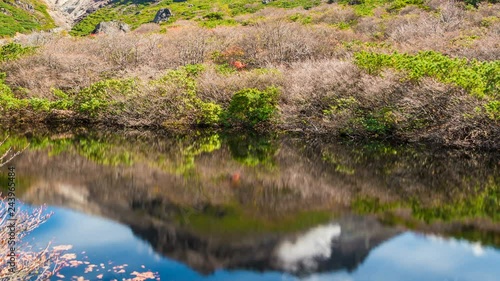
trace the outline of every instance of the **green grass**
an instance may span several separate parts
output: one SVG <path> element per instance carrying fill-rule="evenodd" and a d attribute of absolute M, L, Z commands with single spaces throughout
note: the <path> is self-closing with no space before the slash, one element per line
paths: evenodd
<path fill-rule="evenodd" d="M 30 4 L 33 6 L 34 12 L 32 13 L 13 4 L 15 1 L 4 1 L 0 2 L 0 7 L 7 11 L 7 14 L 0 12 L 0 37 L 12 36 L 19 32 L 20 33 L 27 33 L 40 30 L 47 30 L 55 27 L 55 23 L 48 13 L 47 11 L 47 7 L 42 1 L 36 0 L 25 0 L 22 2 Z"/>
<path fill-rule="evenodd" d="M 386 7 L 387 11 L 391 12 L 393 11 L 397 11 L 405 7 L 410 5 L 414 5 L 420 7 L 424 7 L 424 2 L 426 1 L 420 0 L 361 0 L 359 4 L 352 5 L 357 15 L 362 16 L 368 16 L 373 15 L 373 10 L 378 7 Z M 351 1 L 347 0 L 341 0 L 340 3 L 346 5 Z"/>
<path fill-rule="evenodd" d="M 276 1 L 273 1 L 267 5 L 282 8 L 293 8 L 302 7 L 307 10 L 320 5 L 321 4 L 321 0 L 280 0 Z"/>

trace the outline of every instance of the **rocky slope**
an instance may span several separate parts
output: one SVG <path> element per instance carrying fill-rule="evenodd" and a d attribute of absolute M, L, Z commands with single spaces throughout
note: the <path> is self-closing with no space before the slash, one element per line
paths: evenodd
<path fill-rule="evenodd" d="M 112 0 L 45 0 L 49 7 L 49 11 L 51 15 L 59 26 L 63 27 L 68 28 L 72 26 L 78 21 L 82 19 L 82 18 L 109 3 Z"/>
<path fill-rule="evenodd" d="M 57 27 L 68 29 L 72 28 L 76 23 L 84 18 L 112 1 L 113 0 L 7 0 L 5 1 L 0 1 L 0 37 L 9 37 L 14 36 L 18 33 L 27 34 L 36 31 L 41 31 L 50 30 Z"/>

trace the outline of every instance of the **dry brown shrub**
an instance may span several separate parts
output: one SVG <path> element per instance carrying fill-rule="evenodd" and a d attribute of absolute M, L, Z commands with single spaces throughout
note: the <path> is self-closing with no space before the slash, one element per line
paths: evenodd
<path fill-rule="evenodd" d="M 161 28 L 159 24 L 153 23 L 147 23 L 141 25 L 134 30 L 133 33 L 140 34 L 146 34 L 157 33 L 161 31 Z"/>
<path fill-rule="evenodd" d="M 350 127 L 353 133 L 359 135 L 365 134 L 364 128 L 359 118 L 364 116 L 359 112 L 374 113 L 390 108 L 395 127 L 394 136 L 409 140 L 417 140 L 430 139 L 452 145 L 467 145 L 483 143 L 487 140 L 485 136 L 489 133 L 499 135 L 492 128 L 491 124 L 483 127 L 490 128 L 487 132 L 473 129 L 464 114 L 474 112 L 474 108 L 481 105 L 479 101 L 464 91 L 438 82 L 430 78 L 425 78 L 418 82 L 407 81 L 402 83 L 400 74 L 391 71 L 387 71 L 378 76 L 369 75 L 361 71 L 352 63 L 338 60 L 297 62 L 281 70 L 285 79 L 284 81 L 281 107 L 283 123 L 295 122 L 299 120 L 306 120 L 314 130 L 326 130 L 333 133 L 343 131 Z M 353 100 L 353 104 L 331 116 L 324 114 L 324 110 L 328 110 L 330 105 L 334 105 L 338 99 Z M 492 123 L 483 117 L 473 117 L 482 122 Z"/>
<path fill-rule="evenodd" d="M 295 62 L 311 60 L 312 59 L 323 59 L 344 54 L 339 54 L 339 45 L 341 41 L 366 40 L 366 35 L 358 34 L 351 30 L 340 30 L 336 28 L 324 25 L 306 26 L 297 23 L 293 23 L 285 21 L 266 21 L 244 29 L 239 28 L 241 34 L 235 38 L 231 45 L 242 49 L 244 54 L 244 59 L 249 65 L 259 67 L 271 65 L 276 66 L 283 64 L 288 65 Z M 238 29 L 233 33 L 238 34 Z M 235 35 L 230 35 L 233 40 Z"/>
<path fill-rule="evenodd" d="M 441 6 L 443 2 L 446 2 L 450 0 L 426 0 L 424 4 L 432 10 L 430 11 L 432 11 L 436 12 L 439 11 L 440 4 Z"/>
<path fill-rule="evenodd" d="M 248 32 L 248 30 L 254 29 L 251 27 L 241 27 L 237 28 L 233 27 L 219 27 L 212 30 L 212 36 L 210 42 L 211 47 L 210 48 L 211 55 L 212 55 L 214 51 L 218 51 L 222 53 L 228 50 L 236 48 L 241 49 L 239 46 L 241 42 Z M 213 59 L 211 56 L 209 59 Z"/>
<path fill-rule="evenodd" d="M 139 60 L 138 46 L 139 44 L 139 37 L 127 34 L 119 34 L 115 35 L 104 35 L 100 36 L 100 40 L 96 40 L 97 49 L 95 51 L 99 52 L 100 56 L 106 60 L 110 66 L 111 66 L 117 71 L 124 70 L 129 67 L 132 68 L 137 67 Z"/>
<path fill-rule="evenodd" d="M 479 3 L 478 8 L 474 10 L 469 10 L 467 13 L 467 17 L 471 24 L 475 26 L 484 26 L 485 23 L 484 20 L 489 18 L 492 19 L 496 18 L 498 20 L 500 13 L 500 5 L 496 4 L 496 5 L 489 3 L 485 2 Z"/>
<path fill-rule="evenodd" d="M 65 37 L 66 31 L 56 32 L 37 31 L 29 34 L 17 34 L 15 38 L 14 39 L 15 42 L 21 44 L 25 46 L 40 46 L 48 43 L 54 40 L 56 40 L 62 37 Z"/>
<path fill-rule="evenodd" d="M 3 64 L 1 70 L 9 73 L 7 82 L 15 88 L 25 88 L 31 91 L 29 96 L 39 96 L 52 97 L 51 88 L 76 91 L 102 79 L 134 77 L 145 78 L 154 78 L 167 69 L 190 63 L 200 63 L 207 59 L 210 46 L 210 39 L 209 32 L 200 28 L 186 30 L 173 31 L 166 35 L 154 34 L 139 34 L 135 33 L 111 35 L 103 35 L 81 38 L 56 37 L 40 46 L 36 54 Z"/>
<path fill-rule="evenodd" d="M 390 40 L 400 43 L 408 42 L 416 40 L 421 40 L 433 36 L 442 36 L 444 31 L 437 18 L 430 16 L 425 13 L 419 13 L 417 14 L 413 14 L 407 15 L 403 17 L 397 17 L 387 23 L 387 33 Z"/>
<path fill-rule="evenodd" d="M 358 19 L 360 17 L 355 13 L 354 9 L 348 6 L 332 5 L 322 6 L 321 9 L 317 9 L 313 14 L 313 23 L 317 23 L 336 24 L 344 22 L 347 23 L 352 22 Z"/>
<path fill-rule="evenodd" d="M 289 103 L 302 104 L 309 100 L 320 100 L 324 97 L 335 93 L 348 95 L 359 90 L 358 83 L 360 73 L 356 66 L 352 63 L 339 60 L 325 60 L 321 61 L 310 61 L 292 64 L 289 68 L 282 69 L 285 79 L 284 97 Z"/>
<path fill-rule="evenodd" d="M 462 4 L 454 1 L 448 1 L 440 5 L 440 21 L 442 28 L 446 31 L 452 31 L 456 30 L 460 28 L 466 28 L 467 24 L 465 20 L 466 13 Z"/>
<path fill-rule="evenodd" d="M 363 34 L 357 33 L 353 29 L 340 30 L 334 27 L 324 25 L 320 25 L 311 29 L 311 32 L 319 43 L 315 46 L 313 59 L 318 60 L 328 59 L 335 58 L 347 58 L 351 55 L 345 52 L 345 50 L 342 46 L 342 42 L 364 41 L 368 41 L 370 39 Z"/>
<path fill-rule="evenodd" d="M 489 34 L 492 36 L 500 36 L 500 21 L 498 22 L 497 22 L 493 24 L 489 27 Z"/>
<path fill-rule="evenodd" d="M 258 24 L 253 28 L 249 29 L 247 34 L 240 43 L 240 47 L 244 49 L 250 61 L 260 66 L 271 64 L 290 63 L 296 61 L 305 60 L 312 57 L 317 42 L 309 29 L 299 24 L 286 22 L 281 20 L 276 21 L 268 21 Z"/>
<path fill-rule="evenodd" d="M 385 29 L 383 24 L 381 20 L 375 17 L 363 17 L 359 19 L 358 18 L 358 23 L 354 26 L 354 30 L 358 33 L 361 33 L 371 37 L 380 36 L 384 33 Z"/>
<path fill-rule="evenodd" d="M 295 14 L 304 12 L 304 9 L 301 7 L 299 7 L 291 9 L 287 9 L 272 7 L 267 7 L 265 8 L 260 10 L 253 14 L 255 17 L 268 19 L 269 20 L 284 19 L 289 17 Z"/>
<path fill-rule="evenodd" d="M 18 60 L 4 64 L 1 68 L 9 74 L 7 81 L 14 87 L 22 87 L 31 90 L 31 95 L 42 96 L 50 96 L 50 88 L 55 87 L 65 89 L 84 87 L 100 79 L 99 74 L 100 70 L 106 67 L 106 63 L 101 59 L 97 53 L 91 53 L 95 48 L 95 44 L 89 44 L 89 39 L 85 39 L 81 40 L 68 38 L 62 38 L 50 42 L 41 47 L 35 55 L 22 58 Z"/>
<path fill-rule="evenodd" d="M 302 124 L 292 125 L 302 120 L 309 120 L 309 124 L 316 130 L 323 125 L 320 122 L 323 117 L 321 112 L 329 107 L 328 101 L 336 96 L 343 96 L 348 97 L 354 94 L 360 89 L 359 84 L 359 78 L 360 73 L 357 67 L 349 62 L 337 60 L 324 60 L 320 61 L 311 61 L 295 63 L 288 68 L 284 68 L 281 70 L 285 79 L 283 88 L 281 108 L 283 123 L 292 127 L 297 126 L 302 127 Z"/>
<path fill-rule="evenodd" d="M 398 15 L 403 16 L 405 15 L 418 13 L 419 7 L 412 5 L 411 5 L 403 7 L 399 12 Z"/>
<path fill-rule="evenodd" d="M 184 28 L 170 32 L 169 36 L 172 40 L 178 59 L 179 64 L 183 65 L 188 64 L 195 64 L 204 62 L 208 56 L 209 52 L 211 32 L 205 29 L 195 27 L 197 28 Z"/>
<path fill-rule="evenodd" d="M 500 34 L 491 34 L 491 33 L 479 38 L 475 40 L 468 48 L 464 48 L 457 52 L 458 56 L 466 57 L 472 59 L 476 59 L 484 61 L 489 61 L 500 60 Z"/>

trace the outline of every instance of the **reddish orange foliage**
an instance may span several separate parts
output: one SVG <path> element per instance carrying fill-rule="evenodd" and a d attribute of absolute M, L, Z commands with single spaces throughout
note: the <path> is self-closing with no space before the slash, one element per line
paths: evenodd
<path fill-rule="evenodd" d="M 239 61 L 235 61 L 231 64 L 238 70 L 241 70 L 245 68 L 246 66 L 247 65 Z"/>
<path fill-rule="evenodd" d="M 231 175 L 231 187 L 235 188 L 239 187 L 240 183 L 240 176 L 241 176 L 239 172 L 236 172 Z"/>

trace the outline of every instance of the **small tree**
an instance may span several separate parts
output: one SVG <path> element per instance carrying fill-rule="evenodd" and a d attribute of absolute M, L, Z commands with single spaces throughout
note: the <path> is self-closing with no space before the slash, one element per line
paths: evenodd
<path fill-rule="evenodd" d="M 5 165 L 9 162 L 15 157 L 21 153 L 22 153 L 22 150 L 14 153 L 11 147 L 6 150 L 6 151 L 2 153 L 0 152 L 0 167 L 4 166 Z M 1 149 L 5 143 L 8 137 L 7 137 L 2 141 L 0 143 L 0 150 L 1 152 Z"/>
<path fill-rule="evenodd" d="M 70 259 L 74 259 L 74 254 L 62 255 L 62 252 L 71 248 L 71 246 L 62 246 L 50 247 L 50 242 L 44 249 L 38 250 L 34 250 L 32 246 L 23 242 L 23 238 L 46 221 L 52 215 L 51 213 L 45 214 L 45 207 L 40 207 L 30 210 L 24 207 L 23 204 L 16 200 L 15 193 L 9 193 L 10 198 L 6 198 L 0 193 L 0 280 L 16 281 L 27 280 L 47 280 L 58 272 L 63 267 L 68 265 Z M 15 157 L 20 154 L 23 150 L 14 152 L 10 146 L 6 151 L 0 154 L 0 167 L 4 166 Z M 6 142 L 7 137 L 0 144 L 0 150 Z M 13 217 L 15 221 L 10 220 Z"/>
<path fill-rule="evenodd" d="M 257 89 L 244 89 L 236 93 L 231 100 L 225 116 L 226 123 L 233 126 L 253 127 L 260 123 L 270 122 L 276 115 L 278 111 L 277 104 L 279 93 L 278 89 L 274 88 L 269 88 L 264 91 L 261 91 Z"/>

